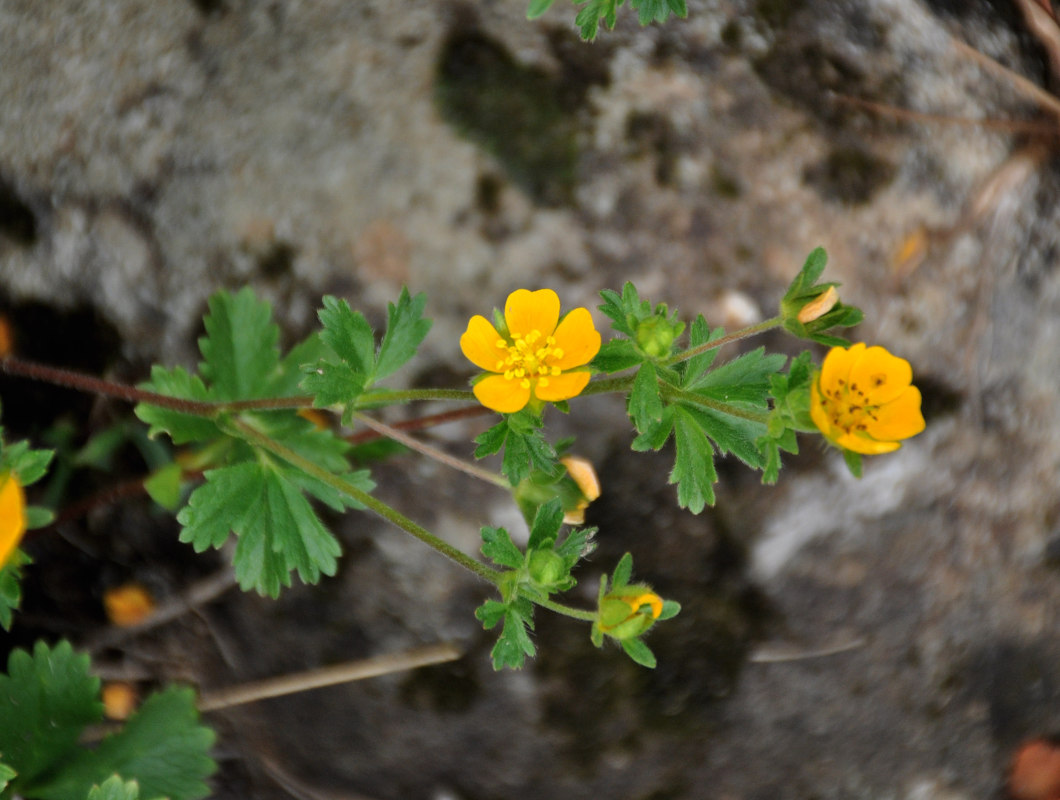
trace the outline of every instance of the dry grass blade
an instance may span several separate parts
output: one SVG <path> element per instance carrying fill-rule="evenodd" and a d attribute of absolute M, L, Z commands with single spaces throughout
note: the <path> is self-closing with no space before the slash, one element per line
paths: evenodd
<path fill-rule="evenodd" d="M 462 651 L 451 642 L 414 649 L 400 653 L 360 660 L 241 685 L 203 694 L 198 704 L 199 709 L 204 712 L 218 710 L 273 697 L 277 697 L 416 668 L 455 660 L 463 656 Z"/>
<path fill-rule="evenodd" d="M 1032 0 L 1013 0 L 1021 11 L 1028 28 L 1035 36 L 1046 51 L 1049 61 L 1051 73 L 1054 79 L 1060 80 L 1060 32 L 1055 15 L 1043 0 L 1036 2 Z"/>

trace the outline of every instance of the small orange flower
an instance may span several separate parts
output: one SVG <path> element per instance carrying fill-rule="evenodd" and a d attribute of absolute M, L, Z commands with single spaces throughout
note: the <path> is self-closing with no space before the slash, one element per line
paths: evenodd
<path fill-rule="evenodd" d="M 912 383 L 912 370 L 908 361 L 894 356 L 882 347 L 858 343 L 849 348 L 835 347 L 828 353 L 811 388 L 811 417 L 823 435 L 839 447 L 861 454 L 879 454 L 899 449 L 901 439 L 909 438 L 923 431 L 925 424 L 921 411 L 921 393 Z"/>
<path fill-rule="evenodd" d="M 127 719 L 136 708 L 138 701 L 138 694 L 135 687 L 130 683 L 122 681 L 104 683 L 102 690 L 102 698 L 105 714 L 109 719 L 121 721 Z"/>
<path fill-rule="evenodd" d="M 0 570 L 8 562 L 21 540 L 26 528 L 25 497 L 21 486 L 13 473 L 9 473 L 0 479 Z"/>
<path fill-rule="evenodd" d="M 474 394 L 483 405 L 501 413 L 515 413 L 534 399 L 545 402 L 558 402 L 577 396 L 587 385 L 591 374 L 584 368 L 600 349 L 601 339 L 586 308 L 577 308 L 560 318 L 560 301 L 556 293 L 549 289 L 534 291 L 520 289 L 509 295 L 505 304 L 504 321 L 507 331 L 502 333 L 481 315 L 473 316 L 460 340 L 461 350 L 470 361 L 490 374 L 474 384 Z"/>

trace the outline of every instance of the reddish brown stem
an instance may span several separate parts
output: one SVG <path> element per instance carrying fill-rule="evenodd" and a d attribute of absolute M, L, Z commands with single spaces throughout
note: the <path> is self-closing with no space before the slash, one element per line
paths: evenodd
<path fill-rule="evenodd" d="M 136 403 L 147 403 L 183 412 L 207 416 L 213 414 L 218 408 L 218 404 L 207 402 L 176 398 L 70 370 L 48 366 L 11 357 L 0 360 L 0 370 L 9 374 L 50 383 L 56 385 Z"/>

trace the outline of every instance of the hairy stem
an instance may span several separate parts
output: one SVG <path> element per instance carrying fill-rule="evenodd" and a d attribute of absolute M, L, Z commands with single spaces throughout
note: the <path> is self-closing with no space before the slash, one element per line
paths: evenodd
<path fill-rule="evenodd" d="M 597 618 L 597 612 L 579 609 L 547 599 L 533 601 L 539 605 L 552 611 L 559 614 L 583 621 L 594 622 Z"/>
<path fill-rule="evenodd" d="M 781 325 L 783 321 L 782 317 L 778 316 L 734 332 L 717 339 L 675 354 L 662 363 L 666 366 L 671 366 L 694 357 L 700 354 L 766 331 Z"/>
<path fill-rule="evenodd" d="M 442 540 L 396 510 L 364 491 L 306 458 L 261 432 L 241 419 L 232 418 L 225 427 L 232 427 L 234 434 L 244 439 L 249 443 L 269 452 L 356 501 L 387 521 L 410 534 L 452 561 L 492 584 L 498 585 L 499 573 L 474 559 Z"/>

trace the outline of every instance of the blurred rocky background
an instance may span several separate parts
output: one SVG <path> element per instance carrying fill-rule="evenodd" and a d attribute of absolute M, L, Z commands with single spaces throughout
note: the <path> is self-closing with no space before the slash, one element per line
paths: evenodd
<path fill-rule="evenodd" d="M 859 482 L 811 439 L 769 488 L 738 464 L 722 462 L 717 506 L 696 517 L 676 509 L 667 456 L 633 454 L 622 405 L 601 397 L 577 401 L 560 425 L 598 465 L 605 494 L 587 513 L 601 543 L 575 595 L 628 549 L 641 575 L 685 610 L 650 639 L 661 666 L 646 672 L 614 649 L 596 652 L 578 622 L 539 615 L 539 658 L 522 673 L 492 674 L 487 656 L 491 641 L 471 615 L 487 589 L 400 533 L 362 515 L 331 520 L 347 551 L 339 577 L 289 591 L 277 602 L 233 592 L 172 624 L 98 653 L 151 680 L 187 680 L 209 688 L 447 639 L 468 651 L 455 663 L 209 715 L 220 732 L 216 796 L 470 800 L 562 798 L 769 800 L 1001 797 L 1008 763 L 1019 741 L 1060 732 L 1060 180 L 1056 155 L 1058 30 L 1039 0 L 689 0 L 689 19 L 641 30 L 629 9 L 593 45 L 578 41 L 566 0 L 532 23 L 519 0 L 0 0 L 0 299 L 23 355 L 128 381 L 143 380 L 152 362 L 193 365 L 207 296 L 248 284 L 274 304 L 288 344 L 311 330 L 322 293 L 344 296 L 378 322 L 402 285 L 427 293 L 434 329 L 406 382 L 460 387 L 471 374 L 456 345 L 469 314 L 486 313 L 516 287 L 554 287 L 566 305 L 597 305 L 597 292 L 633 280 L 643 294 L 730 329 L 771 315 L 782 290 L 815 245 L 829 250 L 829 275 L 868 316 L 854 336 L 909 358 L 924 395 L 928 430 L 895 454 L 871 460 Z M 142 500 L 101 508 L 30 540 L 26 611 L 9 644 L 46 632 L 85 643 L 103 622 L 98 600 L 107 584 L 137 578 L 165 599 L 223 563 L 176 542 L 176 524 Z M 463 549 L 475 550 L 480 524 L 514 524 L 511 498 L 406 455 L 376 469 L 380 495 Z M 0 387 L 8 434 L 81 441 L 128 413 L 123 407 L 6 379 Z M 481 422 L 464 422 L 429 434 L 465 458 Z M 767 335 L 765 345 L 796 353 L 798 343 Z M 78 500 L 76 481 L 56 502 Z"/>

